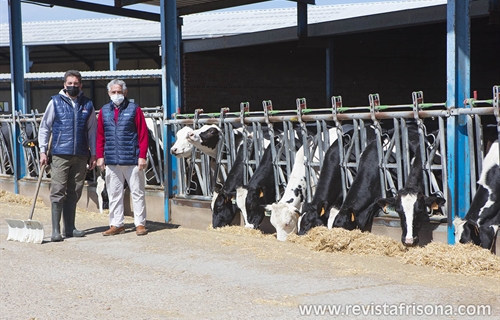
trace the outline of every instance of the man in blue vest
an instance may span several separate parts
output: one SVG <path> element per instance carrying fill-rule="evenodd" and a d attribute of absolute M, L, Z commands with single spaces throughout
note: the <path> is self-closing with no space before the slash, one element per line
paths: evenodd
<path fill-rule="evenodd" d="M 143 112 L 138 105 L 126 98 L 128 91 L 125 82 L 116 78 L 107 84 L 110 101 L 100 109 L 98 120 L 96 149 L 97 165 L 101 170 L 106 169 L 106 185 L 109 201 L 109 229 L 103 233 L 104 237 L 125 233 L 123 200 L 125 180 L 127 181 L 133 203 L 134 221 L 137 236 L 147 235 L 146 222 L 145 185 L 145 169 L 147 168 L 148 130 Z"/>
<path fill-rule="evenodd" d="M 51 241 L 56 242 L 63 241 L 60 228 L 61 214 L 64 218 L 64 231 L 65 237 L 83 237 L 85 232 L 76 229 L 75 224 L 76 206 L 81 196 L 87 167 L 91 171 L 96 166 L 95 147 L 97 122 L 92 101 L 83 95 L 81 73 L 75 70 L 68 70 L 64 76 L 64 87 L 58 94 L 53 96 L 48 104 L 40 125 L 38 140 L 40 149 L 40 162 L 42 166 L 48 164 L 47 150 L 51 148 L 51 186 L 50 195 L 52 214 L 52 232 Z M 49 147 L 49 138 L 52 133 L 52 145 Z"/>

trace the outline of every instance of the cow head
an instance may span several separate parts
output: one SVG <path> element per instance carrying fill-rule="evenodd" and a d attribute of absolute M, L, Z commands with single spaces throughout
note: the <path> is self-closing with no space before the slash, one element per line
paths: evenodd
<path fill-rule="evenodd" d="M 198 129 L 191 132 L 187 135 L 187 139 L 191 144 L 197 148 L 202 152 L 214 158 L 217 156 L 217 147 L 220 139 L 222 139 L 223 134 L 221 130 L 218 126 L 214 125 L 205 125 Z"/>
<path fill-rule="evenodd" d="M 313 228 L 319 226 L 325 226 L 328 219 L 327 209 L 327 203 L 323 202 L 318 205 L 311 203 L 304 203 L 302 209 L 302 213 L 299 219 L 298 224 L 299 229 L 298 232 L 299 235 L 303 235 Z"/>
<path fill-rule="evenodd" d="M 241 210 L 245 220 L 245 227 L 249 228 L 258 229 L 265 215 L 265 211 L 264 206 L 266 202 L 264 196 L 265 192 L 265 188 L 260 187 L 254 188 L 248 186 L 244 186 L 237 189 L 237 195 L 236 199 L 238 207 Z"/>
<path fill-rule="evenodd" d="M 479 235 L 479 226 L 473 221 L 468 220 L 464 220 L 456 216 L 453 222 L 455 231 L 454 233 L 455 239 L 455 243 L 462 243 L 464 244 L 469 243 L 473 243 L 480 246 L 481 241 Z"/>
<path fill-rule="evenodd" d="M 266 210 L 271 212 L 270 223 L 275 227 L 277 234 L 277 239 L 280 241 L 286 241 L 288 235 L 297 232 L 297 224 L 300 213 L 295 206 L 291 205 L 287 203 L 273 203 L 265 207 L 265 211 Z"/>
<path fill-rule="evenodd" d="M 339 211 L 334 219 L 333 223 L 333 227 L 338 227 L 343 228 L 347 230 L 353 230 L 357 227 L 355 211 L 353 207 L 350 207 L 346 208 L 342 207 Z"/>
<path fill-rule="evenodd" d="M 446 199 L 436 196 L 425 197 L 421 192 L 413 193 L 409 193 L 401 189 L 395 197 L 380 199 L 377 202 L 380 207 L 387 213 L 388 208 L 393 208 L 398 214 L 400 218 L 400 223 L 402 230 L 401 242 L 406 246 L 417 246 L 419 242 L 418 234 L 424 221 L 428 218 L 427 212 L 430 210 L 435 210 L 444 205 Z"/>
<path fill-rule="evenodd" d="M 223 227 L 231 223 L 235 217 L 238 210 L 237 206 L 233 202 L 234 194 L 227 193 L 223 191 L 219 193 L 214 192 L 211 206 L 212 210 L 212 228 L 218 228 Z"/>
<path fill-rule="evenodd" d="M 192 128 L 185 126 L 179 130 L 176 134 L 176 140 L 170 149 L 170 153 L 174 156 L 178 158 L 187 158 L 191 157 L 193 146 L 187 139 L 187 137 L 190 133 L 194 131 Z"/>

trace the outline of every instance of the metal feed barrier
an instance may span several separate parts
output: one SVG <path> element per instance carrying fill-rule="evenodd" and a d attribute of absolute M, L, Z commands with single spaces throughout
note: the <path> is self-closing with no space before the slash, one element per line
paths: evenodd
<path fill-rule="evenodd" d="M 0 115 L 0 123 L 1 127 L 0 140 L 0 176 L 10 177 L 14 175 L 14 165 L 16 158 L 13 149 L 14 141 L 20 145 L 22 151 L 24 167 L 26 171 L 25 177 L 38 177 L 40 171 L 39 158 L 38 137 L 39 127 L 43 114 L 35 110 L 28 114 L 24 114 L 16 112 L 15 116 L 11 115 Z M 160 107 L 143 108 L 143 110 L 148 128 L 151 132 L 150 138 L 150 144 L 147 156 L 148 164 L 148 168 L 146 171 L 146 180 L 148 185 L 156 185 L 163 186 L 163 165 L 164 161 L 163 152 L 163 109 Z M 87 175 L 87 180 L 94 183 L 97 178 L 95 169 Z M 13 126 L 17 125 L 19 129 L 19 135 L 16 140 L 12 138 Z M 50 170 L 46 169 L 45 176 L 50 179 Z"/>
<path fill-rule="evenodd" d="M 263 138 L 266 131 L 269 137 L 281 136 L 281 144 L 272 148 L 275 170 L 275 185 L 278 199 L 284 189 L 293 164 L 297 141 L 310 147 L 304 149 L 306 176 L 308 180 L 307 200 L 311 200 L 317 176 L 323 164 L 324 156 L 330 144 L 328 131 L 333 127 L 337 131 L 339 147 L 343 194 L 345 197 L 356 174 L 361 154 L 367 143 L 368 130 L 374 130 L 376 136 L 382 192 L 384 197 L 391 196 L 403 187 L 410 171 L 410 151 L 412 144 L 420 147 L 424 174 L 424 195 L 438 195 L 448 200 L 447 175 L 446 118 L 462 116 L 467 118 L 467 133 L 469 138 L 471 197 L 475 195 L 477 179 L 481 171 L 481 164 L 487 148 L 482 141 L 492 133 L 485 136 L 482 131 L 494 129 L 496 137 L 500 131 L 499 87 L 495 86 L 492 100 L 467 99 L 467 108 L 447 108 L 445 103 L 425 103 L 422 91 L 412 92 L 412 104 L 392 105 L 382 105 L 379 94 L 369 94 L 369 106 L 344 107 L 340 96 L 332 97 L 332 108 L 318 109 L 308 109 L 305 98 L 296 99 L 296 110 L 273 110 L 271 101 L 265 99 L 262 111 L 250 111 L 249 103 L 241 103 L 239 112 L 231 112 L 224 108 L 218 113 L 205 113 L 199 109 L 193 114 L 175 114 L 171 120 L 166 120 L 166 124 L 172 126 L 175 132 L 186 125 L 198 128 L 205 124 L 216 124 L 223 130 L 224 138 L 221 142 L 217 159 L 211 160 L 194 151 L 190 161 L 178 160 L 179 173 L 181 177 L 177 196 L 210 200 L 215 185 L 221 186 L 221 180 L 215 183 L 213 175 L 207 175 L 209 163 L 214 162 L 216 168 L 226 167 L 230 170 L 236 148 L 231 131 L 238 125 L 246 135 L 253 133 L 254 153 L 245 158 L 245 182 L 251 177 L 253 171 L 258 165 L 263 153 Z M 192 195 L 191 185 L 204 184 L 200 195 Z M 435 219 L 444 220 L 448 211 L 444 208 Z M 193 169 L 194 164 L 201 167 L 206 170 Z M 193 170 L 194 174 L 186 174 L 188 169 Z M 387 129 L 391 131 L 391 135 L 386 134 Z M 351 133 L 346 135 L 346 129 Z"/>

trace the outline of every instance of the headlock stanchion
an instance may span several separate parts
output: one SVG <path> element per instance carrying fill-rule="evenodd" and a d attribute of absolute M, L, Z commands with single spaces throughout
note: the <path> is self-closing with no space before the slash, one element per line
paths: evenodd
<path fill-rule="evenodd" d="M 14 124 L 13 115 L 0 115 L 0 176 L 6 176 L 13 175 L 14 171 L 13 162 L 13 148 L 12 127 Z"/>
<path fill-rule="evenodd" d="M 39 114 L 36 110 L 29 114 L 23 114 L 16 112 L 15 120 L 20 129 L 19 143 L 21 144 L 23 152 L 26 172 L 26 175 L 32 177 L 38 177 L 40 168 L 39 167 L 39 151 L 37 137 L 38 139 L 38 130 L 43 114 Z"/>

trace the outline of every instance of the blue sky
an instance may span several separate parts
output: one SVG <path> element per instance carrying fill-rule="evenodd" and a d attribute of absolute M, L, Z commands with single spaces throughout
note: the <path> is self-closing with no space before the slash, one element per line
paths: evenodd
<path fill-rule="evenodd" d="M 38 5 L 22 3 L 22 16 L 23 22 L 39 21 L 62 20 L 116 17 L 118 16 L 100 14 L 81 10 L 77 10 L 60 7 L 56 7 L 50 8 Z M 246 10 L 296 7 L 296 3 L 291 1 L 283 0 L 274 0 L 261 3 L 227 9 L 225 10 Z M 328 5 L 348 3 L 373 2 L 384 0 L 316 0 L 316 5 Z M 0 23 L 8 23 L 8 0 L 0 0 Z M 158 12 L 158 6 L 143 5 L 127 6 L 127 8 L 139 10 L 143 11 Z M 113 4 L 115 0 L 84 0 L 87 2 L 99 3 L 109 5 Z"/>

